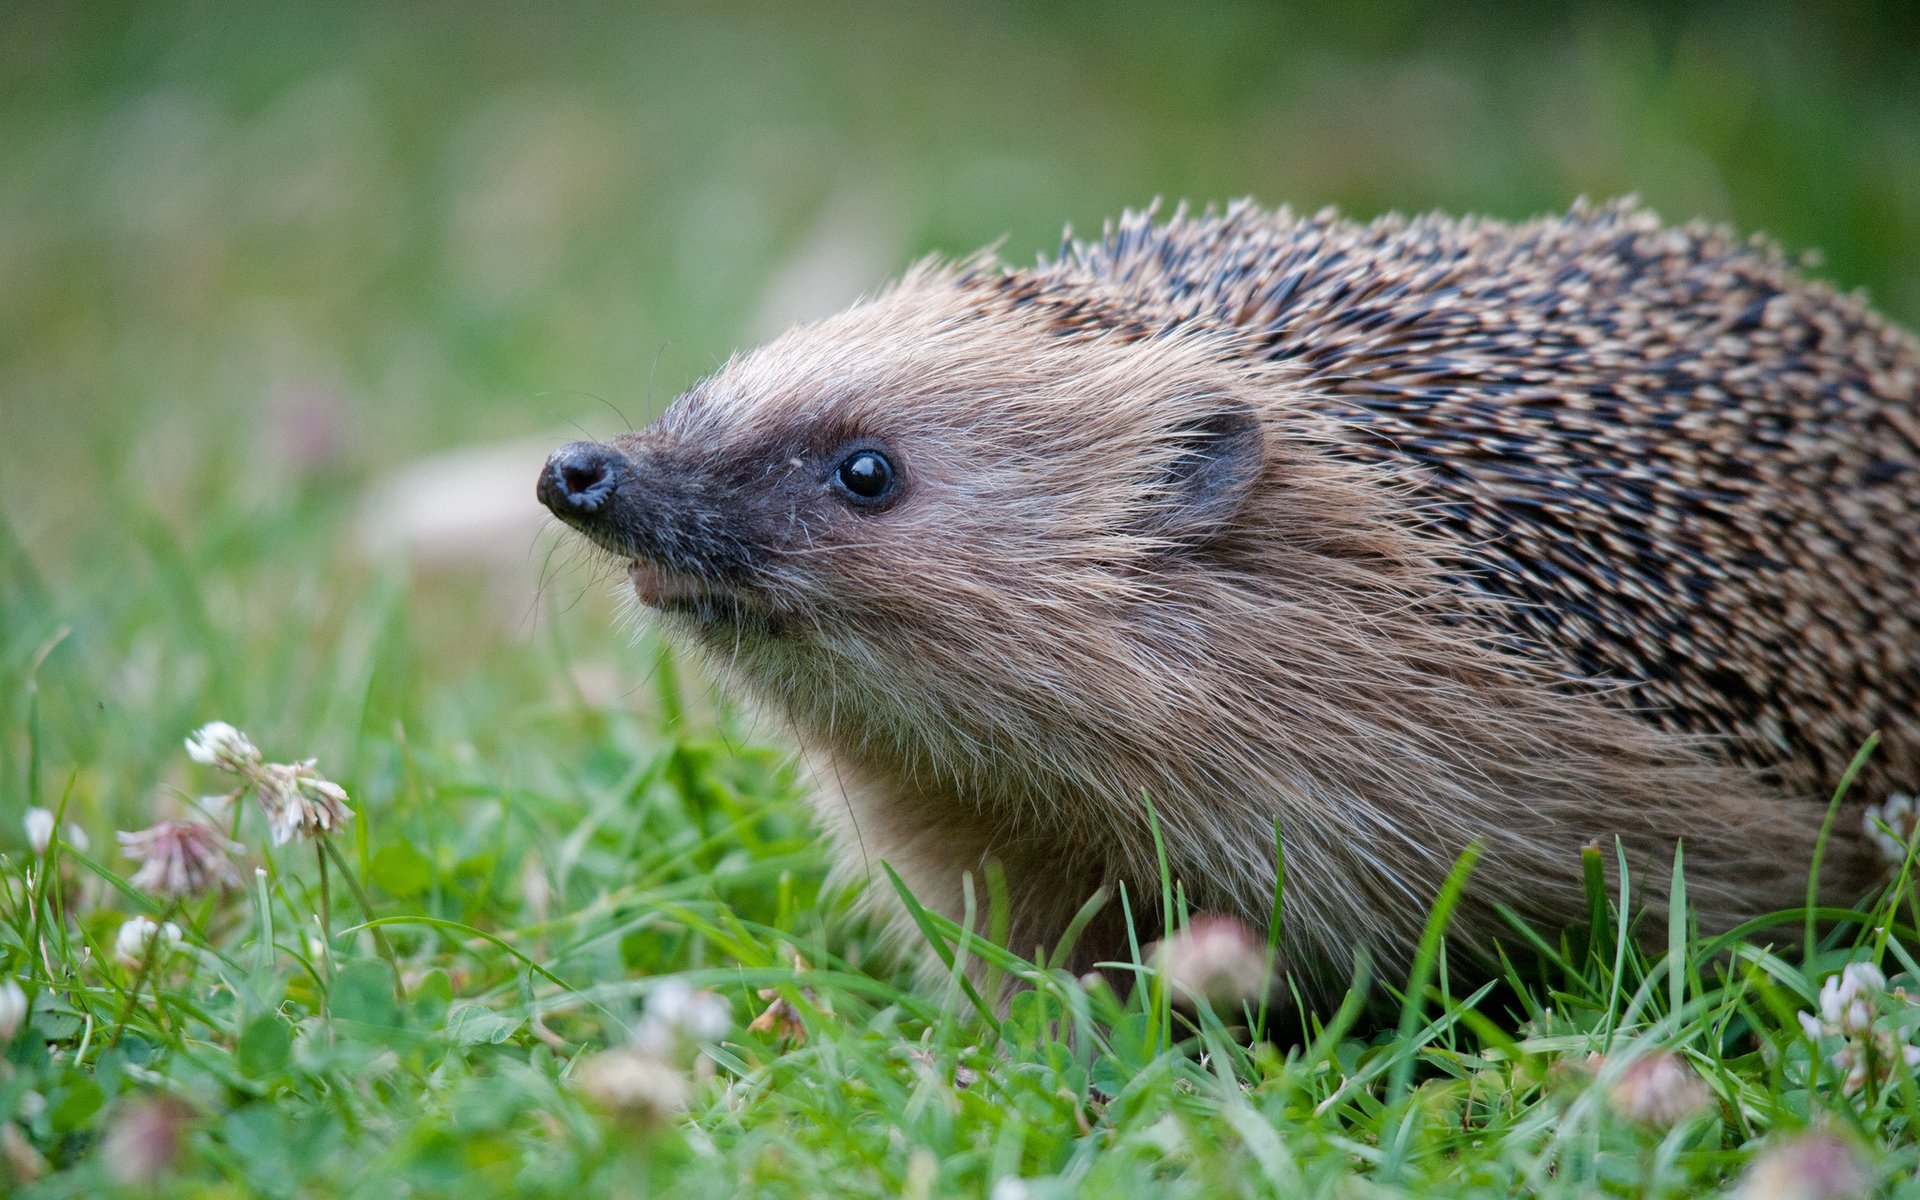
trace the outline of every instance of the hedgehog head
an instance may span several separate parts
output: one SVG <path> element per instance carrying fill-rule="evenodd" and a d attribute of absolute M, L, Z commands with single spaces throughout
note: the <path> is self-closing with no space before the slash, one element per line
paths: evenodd
<path fill-rule="evenodd" d="M 1126 644 L 1139 623 L 1114 617 L 1142 604 L 1176 622 L 1180 599 L 1242 553 L 1261 506 L 1252 502 L 1284 448 L 1243 394 L 1248 382 L 1220 331 L 1145 328 L 1055 284 L 1039 302 L 1006 285 L 1010 276 L 927 269 L 832 319 L 799 328 L 733 361 L 680 397 L 651 428 L 602 443 L 577 443 L 555 452 L 540 480 L 540 498 L 565 521 L 630 564 L 637 596 L 715 652 L 724 665 L 804 718 L 814 710 L 860 713 L 941 708 L 939 722 L 903 717 L 903 727 L 950 726 L 985 694 L 1015 708 L 1053 709 L 1092 680 L 1165 675 L 1164 648 Z M 1004 736 L 976 727 L 976 743 Z"/>

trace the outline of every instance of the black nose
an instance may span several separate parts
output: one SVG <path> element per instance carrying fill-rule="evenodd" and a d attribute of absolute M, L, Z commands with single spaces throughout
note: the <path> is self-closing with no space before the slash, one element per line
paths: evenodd
<path fill-rule="evenodd" d="M 537 487 L 537 497 L 555 514 L 566 519 L 576 519 L 599 511 L 614 494 L 625 468 L 625 457 L 614 447 L 598 442 L 577 442 L 561 447 L 549 457 Z"/>

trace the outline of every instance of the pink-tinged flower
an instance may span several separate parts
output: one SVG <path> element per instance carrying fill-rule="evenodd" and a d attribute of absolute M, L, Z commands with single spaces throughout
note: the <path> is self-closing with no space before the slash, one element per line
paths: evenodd
<path fill-rule="evenodd" d="M 1656 1128 L 1670 1128 L 1707 1109 L 1712 1104 L 1712 1095 L 1706 1084 L 1681 1056 L 1666 1052 L 1643 1054 L 1628 1064 L 1608 1091 L 1607 1100 L 1614 1111 L 1630 1120 Z M 1592 1065 L 1604 1070 L 1604 1058 Z"/>
<path fill-rule="evenodd" d="M 1868 1194 L 1869 1178 L 1857 1151 L 1847 1141 L 1826 1132 L 1807 1132 L 1778 1141 L 1760 1152 L 1751 1162 L 1737 1192 L 1738 1200 L 1855 1200 Z"/>
<path fill-rule="evenodd" d="M 1898 1041 L 1891 1032 L 1882 1030 L 1865 1037 L 1848 1040 L 1834 1053 L 1831 1060 L 1835 1068 L 1844 1072 L 1843 1090 L 1850 1093 L 1862 1089 L 1870 1076 L 1883 1084 L 1894 1078 L 1895 1063 L 1903 1063 L 1909 1071 L 1920 1069 L 1920 1046 Z"/>
<path fill-rule="evenodd" d="M 649 1127 L 659 1125 L 686 1108 L 692 1090 L 687 1074 L 638 1047 L 625 1047 L 598 1052 L 580 1059 L 572 1074 L 573 1082 L 588 1099 L 609 1114 Z"/>
<path fill-rule="evenodd" d="M 308 839 L 326 836 L 344 825 L 353 815 L 345 790 L 318 773 L 315 759 L 307 759 L 293 764 L 266 764 L 256 774 L 259 800 L 269 822 L 273 845 L 282 845 L 296 838 Z"/>
<path fill-rule="evenodd" d="M 238 877 L 228 856 L 243 849 L 204 823 L 169 819 L 137 832 L 118 832 L 117 837 L 127 857 L 143 864 L 130 881 L 137 888 L 160 896 L 183 897 L 202 895 L 216 886 L 238 885 Z"/>
<path fill-rule="evenodd" d="M 193 1114 L 185 1102 L 171 1095 L 143 1096 L 124 1102 L 112 1115 L 98 1152 L 108 1174 L 122 1185 L 156 1184 L 171 1171 L 181 1152 L 186 1126 Z"/>
<path fill-rule="evenodd" d="M 221 769 L 237 775 L 243 775 L 261 763 L 261 754 L 248 737 L 235 727 L 225 722 L 216 721 L 206 724 L 185 740 L 187 754 L 195 761 Z"/>
<path fill-rule="evenodd" d="M 1203 999 L 1218 1006 L 1257 1002 L 1267 995 L 1271 982 L 1269 948 L 1244 922 L 1229 916 L 1205 915 L 1196 917 L 1161 943 L 1156 957 L 1160 973 L 1175 994 L 1193 1003 Z"/>
<path fill-rule="evenodd" d="M 6 1179 L 19 1184 L 31 1183 L 43 1177 L 49 1170 L 49 1163 L 28 1141 L 18 1125 L 12 1121 L 0 1121 L 0 1179 Z"/>

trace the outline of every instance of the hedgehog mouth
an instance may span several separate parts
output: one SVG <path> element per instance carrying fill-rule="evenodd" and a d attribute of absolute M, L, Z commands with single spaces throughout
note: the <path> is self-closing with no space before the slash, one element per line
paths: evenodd
<path fill-rule="evenodd" d="M 720 628 L 751 628 L 771 633 L 774 625 L 771 613 L 763 606 L 752 602 L 737 590 L 708 579 L 696 577 L 653 561 L 633 557 L 626 565 L 634 594 L 641 603 L 661 613 L 689 618 L 705 630 Z"/>
<path fill-rule="evenodd" d="M 738 596 L 711 581 L 661 563 L 637 556 L 631 543 L 619 536 L 589 527 L 578 530 L 588 539 L 625 562 L 634 595 L 646 606 L 664 612 L 686 613 L 711 624 L 739 609 Z"/>
<path fill-rule="evenodd" d="M 650 607 L 665 610 L 687 609 L 714 602 L 722 597 L 709 585 L 656 563 L 634 557 L 627 564 L 628 573 L 636 598 Z"/>

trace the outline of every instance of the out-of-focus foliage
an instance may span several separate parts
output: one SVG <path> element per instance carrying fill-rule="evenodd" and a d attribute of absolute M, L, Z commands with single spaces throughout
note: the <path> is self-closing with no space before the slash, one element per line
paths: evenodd
<path fill-rule="evenodd" d="M 925 252 L 962 253 L 998 239 L 1018 259 L 1154 196 L 1205 203 L 1240 197 L 1362 214 L 1437 207 L 1515 217 L 1563 208 L 1572 198 L 1637 192 L 1674 220 L 1700 216 L 1772 233 L 1794 251 L 1818 250 L 1839 285 L 1867 287 L 1893 316 L 1920 321 L 1920 21 L 1911 5 L 1759 3 L 1550 6 L 1225 3 L 587 5 L 311 3 L 292 10 L 189 2 L 9 6 L 0 23 L 0 401 L 6 405 L 6 509 L 36 544 L 123 481 L 176 487 L 248 443 L 264 418 L 300 427 L 308 407 L 337 405 L 347 462 L 391 461 L 418 446 L 617 419 L 596 396 L 638 421 L 741 342 L 843 301 Z M 47 464 L 85 461 L 85 480 L 45 478 Z"/>

